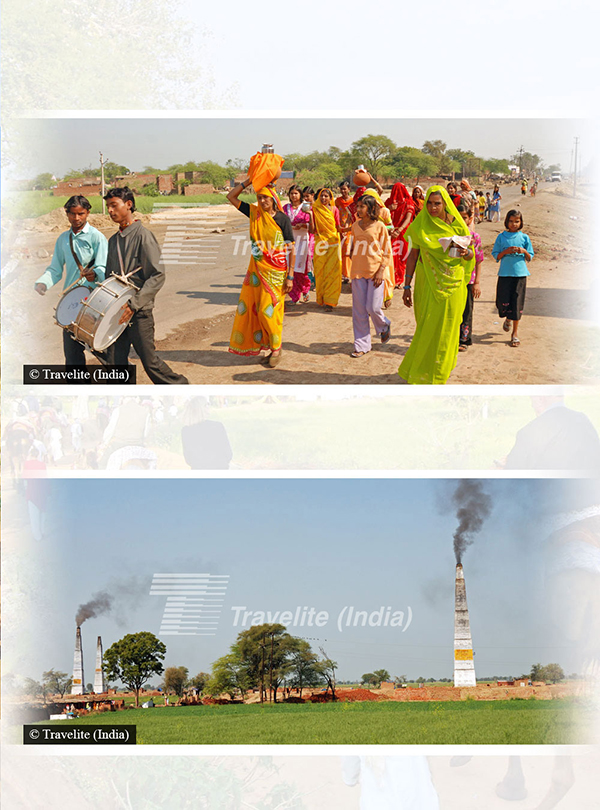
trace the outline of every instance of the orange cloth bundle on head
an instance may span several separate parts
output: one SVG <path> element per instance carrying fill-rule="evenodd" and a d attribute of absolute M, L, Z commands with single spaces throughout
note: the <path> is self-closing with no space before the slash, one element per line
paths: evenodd
<path fill-rule="evenodd" d="M 256 192 L 280 177 L 281 173 L 281 168 L 284 162 L 284 158 L 279 155 L 271 153 L 265 153 L 258 151 L 250 160 L 248 175 Z"/>

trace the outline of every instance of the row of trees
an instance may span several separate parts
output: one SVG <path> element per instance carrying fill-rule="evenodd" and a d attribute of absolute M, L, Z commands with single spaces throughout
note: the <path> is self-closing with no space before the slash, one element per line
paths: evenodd
<path fill-rule="evenodd" d="M 347 151 L 333 145 L 326 151 L 314 151 L 307 153 L 292 153 L 285 155 L 284 169 L 296 171 L 296 181 L 302 185 L 322 186 L 335 184 L 345 177 L 350 177 L 354 169 L 362 163 L 372 174 L 385 180 L 408 178 L 434 177 L 460 171 L 471 177 L 479 177 L 484 174 L 509 174 L 509 165 L 519 165 L 525 174 L 530 175 L 559 170 L 559 166 L 545 167 L 539 155 L 526 152 L 505 158 L 482 158 L 470 150 L 449 147 L 441 139 L 425 141 L 421 147 L 399 146 L 388 136 L 370 134 L 356 140 Z M 180 172 L 200 172 L 202 181 L 222 188 L 234 175 L 247 171 L 248 161 L 240 159 L 229 159 L 222 165 L 211 161 L 176 163 L 164 169 L 147 165 L 142 169 L 142 174 L 174 174 Z M 117 176 L 129 173 L 128 167 L 108 161 L 105 165 L 105 180 L 111 184 Z M 100 168 L 89 166 L 80 170 L 70 170 L 63 179 L 68 180 L 98 174 Z M 36 188 L 50 188 L 54 182 L 51 174 L 45 173 L 36 178 Z"/>
<path fill-rule="evenodd" d="M 134 694 L 138 706 L 140 690 L 155 676 L 165 674 L 161 685 L 167 694 L 183 695 L 185 690 L 194 687 L 202 693 L 215 696 L 227 693 L 232 700 L 240 696 L 243 700 L 250 689 L 259 689 L 261 703 L 269 698 L 277 702 L 277 692 L 282 687 L 298 690 L 300 698 L 304 688 L 323 686 L 335 697 L 337 663 L 330 658 L 322 647 L 318 656 L 305 639 L 292 636 L 283 625 L 267 623 L 251 627 L 240 632 L 228 653 L 215 661 L 210 674 L 202 672 L 190 679 L 188 669 L 183 666 L 172 666 L 164 670 L 163 664 L 167 647 L 152 633 L 145 631 L 127 635 L 112 645 L 104 654 L 104 670 L 108 682 L 121 682 Z M 27 694 L 44 696 L 69 693 L 73 680 L 65 673 L 52 669 L 43 673 L 41 683 L 27 678 L 21 689 Z M 530 674 L 520 677 L 555 683 L 565 679 L 565 673 L 558 663 L 543 664 L 533 664 Z M 362 675 L 362 684 L 378 687 L 385 681 L 390 681 L 390 675 L 387 669 L 379 669 Z M 419 676 L 416 683 L 431 683 L 436 679 Z M 406 675 L 395 677 L 395 685 L 407 683 Z M 92 684 L 87 684 L 87 690 L 92 692 Z M 446 678 L 441 682 L 452 682 Z"/>

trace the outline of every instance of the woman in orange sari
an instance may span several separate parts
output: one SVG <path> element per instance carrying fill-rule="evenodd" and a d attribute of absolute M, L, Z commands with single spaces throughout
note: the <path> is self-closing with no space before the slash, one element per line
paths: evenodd
<path fill-rule="evenodd" d="M 294 252 L 294 237 L 290 220 L 281 210 L 281 205 L 274 190 L 268 185 L 257 190 L 257 203 L 251 205 L 238 199 L 242 191 L 251 181 L 244 181 L 229 192 L 227 199 L 250 219 L 251 257 L 240 295 L 231 335 L 229 351 L 238 355 L 257 356 L 264 350 L 269 350 L 263 361 L 272 368 L 278 365 L 281 357 L 282 333 L 285 295 L 291 291 L 293 284 Z"/>
<path fill-rule="evenodd" d="M 331 311 L 338 305 L 342 282 L 341 264 L 340 223 L 338 210 L 334 204 L 333 195 L 330 189 L 325 188 L 318 190 L 311 212 L 311 220 L 309 226 L 309 232 L 315 234 L 315 245 L 313 261 L 315 279 L 316 299 L 318 305 L 323 305 L 326 311 Z"/>
<path fill-rule="evenodd" d="M 393 227 L 391 235 L 394 264 L 394 279 L 396 287 L 401 287 L 404 282 L 406 263 L 409 251 L 408 245 L 404 238 L 404 233 L 414 218 L 415 214 L 415 204 L 405 185 L 397 181 L 392 188 L 391 194 L 385 204 L 391 212 Z"/>
<path fill-rule="evenodd" d="M 340 196 L 334 201 L 339 213 L 340 228 L 342 235 L 341 247 L 342 265 L 342 283 L 348 283 L 350 279 L 350 246 L 351 238 L 350 233 L 354 221 L 354 217 L 351 208 L 355 204 L 351 195 L 350 185 L 348 181 L 343 181 L 339 186 L 340 192 Z"/>

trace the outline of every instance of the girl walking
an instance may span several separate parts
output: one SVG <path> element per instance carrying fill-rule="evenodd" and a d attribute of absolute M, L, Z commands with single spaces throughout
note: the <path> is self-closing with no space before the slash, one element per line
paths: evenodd
<path fill-rule="evenodd" d="M 371 320 L 382 343 L 388 342 L 391 334 L 390 321 L 383 313 L 384 293 L 384 275 L 390 264 L 392 253 L 390 240 L 387 228 L 379 219 L 380 207 L 374 197 L 365 194 L 357 203 L 357 220 L 352 226 L 351 267 L 350 271 L 352 282 L 352 310 L 354 337 L 354 350 L 351 356 L 355 358 L 361 357 L 371 350 L 371 334 L 369 318 Z"/>
<path fill-rule="evenodd" d="M 289 203 L 285 204 L 283 209 L 285 214 L 291 220 L 295 246 L 295 261 L 293 269 L 293 286 L 289 295 L 294 304 L 298 304 L 301 298 L 304 302 L 308 302 L 311 283 L 308 274 L 309 252 L 309 235 L 308 230 L 310 218 L 310 214 L 302 210 L 303 195 L 298 185 L 292 185 L 288 191 Z"/>
<path fill-rule="evenodd" d="M 504 319 L 503 330 L 508 333 L 512 325 L 511 346 L 517 347 L 521 344 L 518 335 L 519 322 L 522 316 L 525 299 L 527 277 L 530 273 L 527 266 L 535 254 L 529 236 L 523 232 L 523 218 L 521 212 L 513 209 L 507 213 L 504 223 L 505 231 L 499 234 L 495 241 L 492 254 L 500 265 L 497 285 L 496 300 L 499 316 Z"/>

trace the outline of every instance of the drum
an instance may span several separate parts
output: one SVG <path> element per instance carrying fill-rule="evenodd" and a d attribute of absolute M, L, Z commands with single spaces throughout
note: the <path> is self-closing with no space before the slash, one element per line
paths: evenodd
<path fill-rule="evenodd" d="M 55 310 L 55 320 L 58 325 L 64 328 L 69 328 L 76 318 L 80 310 L 84 300 L 88 297 L 91 291 L 87 286 L 77 286 L 70 289 L 62 295 Z"/>
<path fill-rule="evenodd" d="M 85 344 L 95 351 L 104 351 L 116 340 L 127 327 L 127 323 L 119 323 L 123 307 L 132 297 L 137 288 L 116 276 L 110 276 L 99 284 L 82 303 L 76 319 L 70 328 L 74 338 Z"/>

